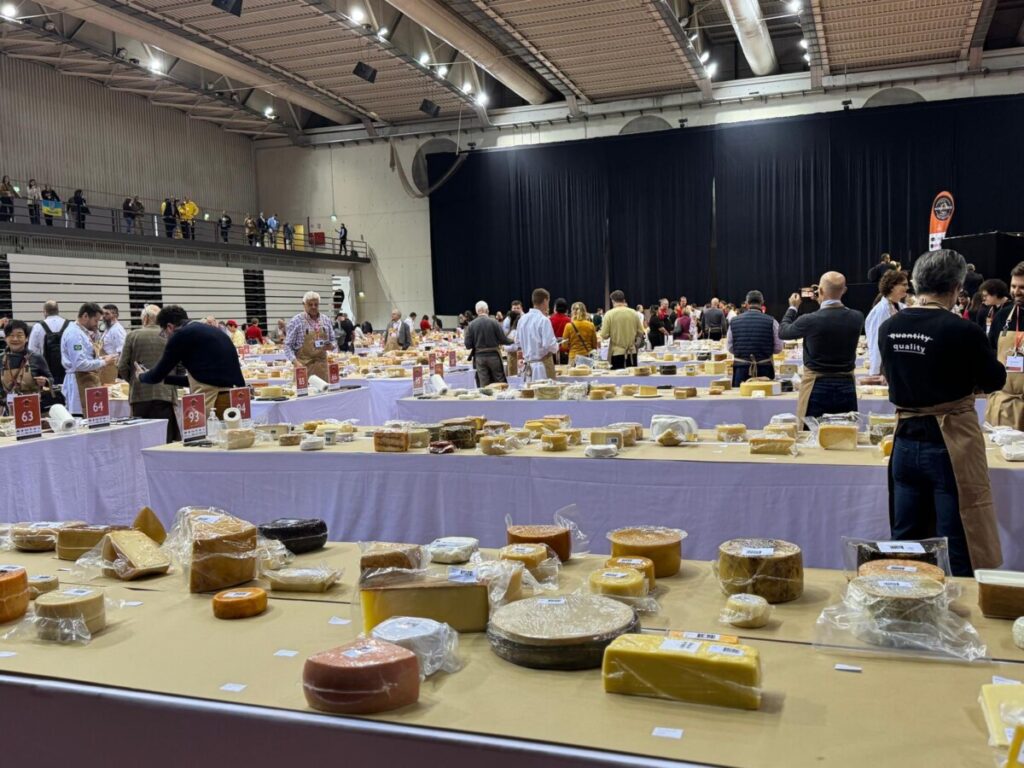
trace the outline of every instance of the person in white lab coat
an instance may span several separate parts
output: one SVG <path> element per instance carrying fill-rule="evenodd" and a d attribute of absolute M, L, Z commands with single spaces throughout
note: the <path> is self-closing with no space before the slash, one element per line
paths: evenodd
<path fill-rule="evenodd" d="M 86 303 L 80 307 L 76 323 L 68 326 L 61 339 L 61 354 L 65 375 L 63 390 L 68 409 L 75 415 L 82 415 L 85 411 L 84 401 L 86 388 L 101 386 L 99 371 L 106 365 L 116 362 L 117 355 L 98 356 L 93 345 L 93 338 L 97 331 L 102 313 L 101 307 L 95 303 Z"/>
<path fill-rule="evenodd" d="M 559 349 L 559 342 L 555 337 L 553 327 L 548 315 L 550 296 L 549 292 L 541 287 L 533 291 L 532 298 L 533 308 L 519 320 L 516 331 L 516 345 L 523 351 L 524 367 L 524 375 L 534 380 L 541 379 L 555 379 L 555 356 Z"/>
<path fill-rule="evenodd" d="M 126 340 L 126 331 L 119 321 L 119 308 L 113 304 L 103 305 L 103 319 L 105 328 L 101 336 L 102 350 L 106 355 L 120 355 Z"/>

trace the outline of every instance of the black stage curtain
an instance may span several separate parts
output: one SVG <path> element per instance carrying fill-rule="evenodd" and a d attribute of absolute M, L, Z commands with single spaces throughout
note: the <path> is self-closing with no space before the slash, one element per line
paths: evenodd
<path fill-rule="evenodd" d="M 955 194 L 956 209 L 949 235 L 1024 228 L 1024 197 L 1018 192 L 1024 172 L 1023 97 L 1015 96 L 886 107 L 536 147 L 475 152 L 449 182 L 430 197 L 435 307 L 439 313 L 457 314 L 482 296 L 498 309 L 541 285 L 556 295 L 602 305 L 606 287 L 624 289 L 631 305 L 684 295 L 701 304 L 713 294 L 738 303 L 752 287 L 763 291 L 774 315 L 783 312 L 789 293 L 815 281 L 827 269 L 843 270 L 851 283 L 865 282 L 867 270 L 885 250 L 907 266 L 926 248 L 930 201 L 944 188 Z M 430 157 L 430 178 L 438 178 L 452 158 Z"/>

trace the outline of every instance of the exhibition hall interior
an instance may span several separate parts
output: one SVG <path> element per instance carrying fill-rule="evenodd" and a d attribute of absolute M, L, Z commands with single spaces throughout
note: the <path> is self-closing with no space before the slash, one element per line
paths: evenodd
<path fill-rule="evenodd" d="M 1024 0 L 0 0 L 0 694 L 8 733 L 1 762 L 15 766 L 136 762 L 156 767 L 487 763 L 490 768 L 1024 766 Z"/>

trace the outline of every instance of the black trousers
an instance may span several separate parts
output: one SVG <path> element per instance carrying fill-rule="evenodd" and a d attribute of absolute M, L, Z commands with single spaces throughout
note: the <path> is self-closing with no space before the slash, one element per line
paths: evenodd
<path fill-rule="evenodd" d="M 171 443 L 181 439 L 175 409 L 172 403 L 164 401 L 143 401 L 130 404 L 132 417 L 150 419 L 167 419 L 167 425 L 166 442 Z"/>
<path fill-rule="evenodd" d="M 165 234 L 167 238 L 173 238 L 176 225 L 175 219 L 171 218 L 164 218 L 164 222 Z"/>
<path fill-rule="evenodd" d="M 739 361 L 734 361 L 733 367 L 732 386 L 737 388 L 742 382 L 751 378 L 751 366 L 748 361 L 746 364 Z M 762 378 L 775 379 L 775 373 L 773 364 L 769 363 L 757 366 L 757 377 Z"/>
<path fill-rule="evenodd" d="M 628 367 L 636 366 L 636 353 L 628 353 L 621 355 L 614 355 L 610 357 L 611 369 L 614 370 L 623 370 Z"/>
<path fill-rule="evenodd" d="M 477 383 L 479 387 L 485 387 L 493 383 L 506 383 L 507 381 L 500 355 L 496 352 L 486 352 L 475 354 L 474 361 L 476 372 Z"/>

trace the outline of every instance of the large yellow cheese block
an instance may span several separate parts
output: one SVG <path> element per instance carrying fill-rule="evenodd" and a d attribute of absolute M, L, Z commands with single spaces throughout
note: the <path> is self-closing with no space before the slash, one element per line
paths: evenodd
<path fill-rule="evenodd" d="M 109 532 L 103 540 L 102 554 L 105 565 L 103 569 L 104 575 L 125 580 L 133 580 L 147 575 L 167 573 L 172 563 L 166 553 L 151 539 L 146 534 L 136 530 L 125 530 Z"/>
<path fill-rule="evenodd" d="M 621 386 L 620 390 L 620 394 L 625 397 L 631 397 L 635 395 L 639 392 L 639 385 L 630 384 L 626 384 Z"/>
<path fill-rule="evenodd" d="M 764 432 L 766 436 L 772 436 L 779 435 L 791 438 L 795 440 L 798 436 L 798 425 L 795 423 L 770 423 L 764 427 Z"/>
<path fill-rule="evenodd" d="M 591 430 L 589 434 L 589 442 L 593 445 L 614 445 L 619 448 L 623 447 L 624 443 L 623 431 L 605 428 Z"/>
<path fill-rule="evenodd" d="M 725 361 L 705 361 L 704 368 L 705 374 L 712 375 L 721 375 L 726 373 L 727 365 Z"/>
<path fill-rule="evenodd" d="M 103 592 L 94 588 L 68 587 L 62 590 L 48 592 L 39 596 L 35 602 L 35 610 L 37 618 L 36 629 L 40 639 L 57 641 L 80 640 L 88 634 L 89 638 L 106 628 L 105 600 Z"/>
<path fill-rule="evenodd" d="M 804 583 L 802 552 L 799 546 L 784 540 L 744 538 L 728 540 L 720 545 L 717 572 L 721 587 L 726 594 L 748 593 L 763 597 L 770 603 L 780 603 L 797 599 L 802 595 Z"/>
<path fill-rule="evenodd" d="M 592 593 L 620 597 L 641 597 L 647 593 L 647 585 L 643 574 L 638 570 L 627 567 L 606 568 L 608 567 L 591 572 L 588 581 Z"/>
<path fill-rule="evenodd" d="M 31 600 L 31 596 L 27 571 L 22 567 L 15 565 L 0 565 L 0 624 L 6 623 L 22 617 L 26 612 Z"/>
<path fill-rule="evenodd" d="M 605 650 L 602 674 L 605 692 L 659 698 L 751 710 L 759 709 L 761 702 L 761 668 L 758 650 L 750 646 L 670 638 L 654 635 L 626 634 L 615 639 Z"/>
<path fill-rule="evenodd" d="M 277 385 L 262 386 L 258 391 L 258 396 L 262 398 L 279 398 L 284 396 L 284 387 Z"/>
<path fill-rule="evenodd" d="M 858 429 L 855 424 L 844 425 L 830 424 L 823 424 L 819 426 L 818 439 L 820 447 L 826 450 L 842 450 L 851 451 L 857 449 Z"/>
<path fill-rule="evenodd" d="M 747 427 L 743 424 L 718 424 L 716 427 L 716 439 L 720 442 L 741 442 L 746 439 Z"/>
<path fill-rule="evenodd" d="M 639 389 L 636 396 L 643 398 L 651 398 L 658 397 L 659 394 L 657 386 L 651 385 L 639 385 Z"/>
<path fill-rule="evenodd" d="M 569 448 L 569 438 L 567 434 L 551 433 L 546 433 L 541 436 L 542 451 L 558 452 L 565 451 Z"/>
<path fill-rule="evenodd" d="M 486 630 L 489 616 L 488 587 L 483 581 L 468 582 L 433 578 L 426 578 L 384 575 L 361 585 L 360 596 L 364 632 L 368 632 L 379 623 L 396 616 L 407 616 L 427 618 L 448 624 L 458 632 L 481 632 Z"/>
<path fill-rule="evenodd" d="M 768 381 L 747 380 L 740 383 L 740 395 L 743 397 L 752 397 L 755 392 L 761 392 L 765 397 L 775 395 L 775 383 Z"/>
<path fill-rule="evenodd" d="M 544 543 L 517 543 L 502 547 L 498 552 L 499 559 L 520 562 L 532 573 L 536 572 L 543 563 L 554 555 Z"/>
<path fill-rule="evenodd" d="M 792 438 L 785 436 L 773 434 L 765 434 L 767 435 L 752 437 L 749 441 L 749 449 L 751 454 L 760 455 L 778 455 L 783 456 L 792 455 L 796 441 Z"/>
<path fill-rule="evenodd" d="M 656 584 L 656 575 L 654 562 L 649 558 L 641 556 L 634 555 L 630 556 L 622 556 L 612 557 L 607 560 L 604 565 L 605 568 L 631 568 L 640 571 L 647 580 L 649 591 L 654 591 Z"/>
<path fill-rule="evenodd" d="M 142 508 L 134 520 L 131 527 L 144 533 L 159 545 L 163 544 L 167 536 L 165 528 L 160 520 L 149 506 Z"/>
<path fill-rule="evenodd" d="M 712 381 L 709 385 L 720 388 L 725 391 L 730 391 L 732 388 L 732 379 L 728 378 L 720 378 Z"/>
<path fill-rule="evenodd" d="M 646 557 L 653 562 L 656 578 L 662 578 L 673 576 L 679 571 L 681 564 L 681 542 L 687 536 L 686 532 L 676 529 L 657 526 L 634 526 L 611 531 L 606 535 L 611 544 L 611 555 L 615 557 L 636 556 Z"/>
<path fill-rule="evenodd" d="M 1015 724 L 1011 712 L 1024 710 L 1024 686 L 1020 685 L 991 683 L 982 686 L 979 701 L 989 733 L 989 742 L 990 746 L 1005 748 L 1010 745 L 1010 736 L 1014 731 Z M 1012 717 L 1003 718 L 1004 711 Z"/>
<path fill-rule="evenodd" d="M 192 508 L 185 513 L 185 535 L 187 539 L 188 555 L 186 567 L 190 592 L 216 591 L 250 581 L 255 577 L 257 558 L 256 540 L 257 528 L 252 524 L 215 509 Z"/>

